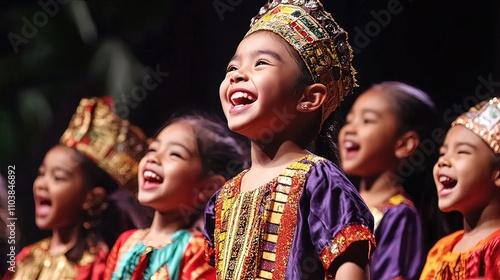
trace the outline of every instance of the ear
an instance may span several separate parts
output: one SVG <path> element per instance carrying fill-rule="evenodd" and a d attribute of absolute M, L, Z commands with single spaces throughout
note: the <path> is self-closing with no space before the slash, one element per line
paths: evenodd
<path fill-rule="evenodd" d="M 399 138 L 396 143 L 395 148 L 395 155 L 398 159 L 402 159 L 407 158 L 418 148 L 420 141 L 420 139 L 417 133 L 413 131 L 408 131 Z"/>
<path fill-rule="evenodd" d="M 226 181 L 225 177 L 221 175 L 213 175 L 206 179 L 207 180 L 202 190 L 198 195 L 199 202 L 200 201 L 204 201 L 204 202 L 208 201 L 213 194 L 219 189 L 223 186 Z"/>
<path fill-rule="evenodd" d="M 500 170 L 497 168 L 493 173 L 493 181 L 496 187 L 500 187 Z"/>
<path fill-rule="evenodd" d="M 87 193 L 83 206 L 83 209 L 87 211 L 94 207 L 94 206 L 102 204 L 105 200 L 107 194 L 106 190 L 102 187 L 96 187 L 91 190 L 91 191 Z"/>
<path fill-rule="evenodd" d="M 296 109 L 300 112 L 310 112 L 318 110 L 322 105 L 326 98 L 328 92 L 326 86 L 320 83 L 316 83 L 311 85 L 307 86 L 302 96 L 299 100 Z"/>

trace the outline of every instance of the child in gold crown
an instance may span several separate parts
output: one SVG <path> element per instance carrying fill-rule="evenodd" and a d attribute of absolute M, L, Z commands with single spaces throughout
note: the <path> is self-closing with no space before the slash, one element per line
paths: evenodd
<path fill-rule="evenodd" d="M 216 269 L 218 279 L 366 279 L 370 256 L 374 247 L 373 217 L 353 186 L 334 163 L 305 149 L 312 146 L 315 152 L 331 155 L 332 149 L 317 149 L 331 143 L 329 117 L 346 95 L 350 94 L 355 83 L 351 59 L 352 54 L 346 35 L 318 1 L 273 1 L 267 3 L 252 21 L 251 29 L 240 43 L 227 68 L 227 74 L 220 87 L 220 99 L 230 129 L 251 140 L 251 167 L 230 180 L 212 198 L 205 210 L 206 256 Z"/>
<path fill-rule="evenodd" d="M 439 199 L 439 208 L 445 212 L 458 211 L 464 216 L 464 229 L 451 234 L 439 240 L 429 252 L 420 279 L 445 279 L 449 280 L 462 279 L 500 279 L 500 99 L 494 98 L 486 102 L 480 103 L 456 119 L 452 124 L 447 134 L 443 145 L 440 149 L 440 156 L 434 167 L 434 178 Z"/>
<path fill-rule="evenodd" d="M 33 184 L 35 207 L 35 221 L 39 229 L 52 231 L 52 236 L 23 248 L 16 258 L 16 266 L 5 275 L 3 279 L 102 279 L 109 248 L 120 233 L 128 229 L 145 226 L 149 221 L 146 217 L 147 211 L 137 202 L 132 194 L 119 187 L 132 187 L 137 173 L 138 160 L 145 151 L 146 139 L 141 130 L 120 119 L 113 111 L 111 98 L 86 98 L 82 99 L 67 129 L 61 138 L 60 143 L 48 151 L 38 171 L 38 175 Z M 119 207 L 125 207 L 130 213 L 122 211 Z"/>

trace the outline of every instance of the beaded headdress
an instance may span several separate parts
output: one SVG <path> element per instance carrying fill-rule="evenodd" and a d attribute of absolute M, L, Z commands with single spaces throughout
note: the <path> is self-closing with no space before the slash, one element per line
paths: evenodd
<path fill-rule="evenodd" d="M 83 98 L 76 110 L 66 130 L 60 138 L 60 143 L 66 146 L 76 149 L 90 158 L 114 180 L 122 187 L 126 187 L 130 181 L 135 180 L 138 170 L 138 163 L 146 150 L 146 138 L 141 129 L 120 118 L 113 110 L 113 100 L 109 97 L 100 98 L 95 97 L 91 98 Z"/>
<path fill-rule="evenodd" d="M 322 123 L 337 108 L 344 97 L 352 93 L 354 85 L 356 87 L 355 71 L 351 64 L 353 53 L 348 41 L 347 33 L 338 25 L 330 14 L 324 10 L 323 5 L 317 0 L 271 0 L 261 8 L 258 15 L 251 19 L 250 29 L 245 36 L 261 30 L 271 31 L 280 36 L 285 40 L 297 51 L 307 67 L 315 83 L 322 83 L 328 88 L 328 95 L 322 107 Z"/>
<path fill-rule="evenodd" d="M 482 102 L 471 108 L 465 113 L 458 117 L 452 124 L 452 126 L 459 125 L 463 125 L 484 140 L 491 148 L 495 154 L 500 154 L 500 100 L 495 97 L 487 101 Z"/>

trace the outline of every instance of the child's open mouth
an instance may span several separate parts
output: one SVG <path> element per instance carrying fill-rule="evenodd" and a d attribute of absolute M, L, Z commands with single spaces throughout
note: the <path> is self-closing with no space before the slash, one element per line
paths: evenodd
<path fill-rule="evenodd" d="M 448 195 L 453 192 L 453 188 L 456 186 L 457 182 L 457 180 L 456 180 L 444 175 L 440 175 L 439 174 L 438 179 L 440 183 L 443 187 L 441 190 L 438 190 L 438 196 L 440 197 L 444 197 Z"/>
<path fill-rule="evenodd" d="M 36 216 L 42 216 L 40 217 L 46 216 L 48 215 L 51 209 L 52 204 L 51 200 L 47 198 L 37 197 L 36 198 L 35 212 Z"/>
<path fill-rule="evenodd" d="M 451 189 L 455 187 L 457 183 L 457 181 L 449 177 L 444 175 L 440 175 L 438 178 L 440 183 L 443 185 L 444 189 Z"/>
<path fill-rule="evenodd" d="M 353 158 L 358 152 L 360 148 L 359 144 L 355 142 L 350 140 L 346 140 L 345 142 L 344 140 L 345 158 L 348 159 Z"/>
<path fill-rule="evenodd" d="M 257 97 L 254 95 L 250 93 L 244 92 L 235 92 L 235 93 L 231 95 L 230 100 L 231 98 L 231 103 L 233 104 L 234 108 L 240 108 L 253 103 L 257 100 Z"/>
<path fill-rule="evenodd" d="M 151 189 L 157 188 L 163 181 L 163 178 L 156 173 L 150 170 L 146 170 L 143 174 L 144 179 L 144 183 L 142 187 L 142 189 L 146 190 Z"/>

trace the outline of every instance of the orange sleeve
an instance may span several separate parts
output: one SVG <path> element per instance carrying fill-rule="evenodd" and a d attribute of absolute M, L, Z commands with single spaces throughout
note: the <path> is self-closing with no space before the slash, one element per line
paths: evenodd
<path fill-rule="evenodd" d="M 137 230 L 133 229 L 135 230 L 130 230 L 123 233 L 119 236 L 112 249 L 107 259 L 104 274 L 104 278 L 102 279 L 106 280 L 111 279 L 111 277 L 118 264 L 119 260 L 119 253 L 120 249 L 125 241 Z"/>
<path fill-rule="evenodd" d="M 79 268 L 79 274 L 76 280 L 84 280 L 89 279 L 89 275 L 91 280 L 102 280 L 104 275 L 106 265 L 106 261 L 108 256 L 109 250 L 105 244 L 101 244 L 98 248 L 97 254 L 95 256 L 95 261 L 87 266 L 83 266 Z"/>
<path fill-rule="evenodd" d="M 182 262 L 181 273 L 181 280 L 190 280 L 194 279 L 201 280 L 207 279 L 208 280 L 216 279 L 216 273 L 215 268 L 209 265 L 205 258 L 204 245 L 204 239 L 200 234 L 195 234 L 191 239 L 189 244 L 185 251 Z"/>

